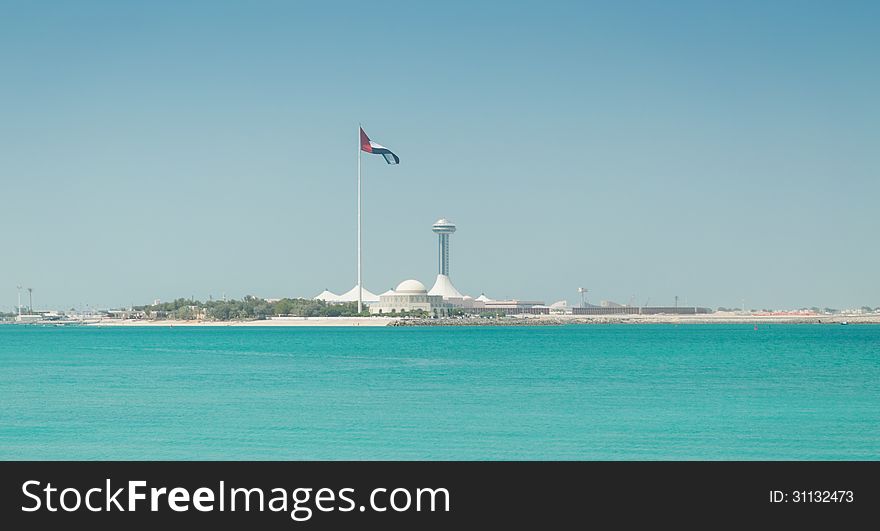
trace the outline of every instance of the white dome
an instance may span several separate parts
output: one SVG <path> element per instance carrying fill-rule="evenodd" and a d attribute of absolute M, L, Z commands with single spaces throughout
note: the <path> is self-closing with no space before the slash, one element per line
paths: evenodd
<path fill-rule="evenodd" d="M 427 293 L 426 287 L 420 282 L 413 279 L 409 279 L 402 282 L 396 287 L 394 291 L 399 293 L 408 294 L 416 294 Z"/>

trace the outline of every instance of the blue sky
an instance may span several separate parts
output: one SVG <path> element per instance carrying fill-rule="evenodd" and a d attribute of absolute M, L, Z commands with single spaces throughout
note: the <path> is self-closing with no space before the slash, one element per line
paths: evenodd
<path fill-rule="evenodd" d="M 472 295 L 577 301 L 577 286 L 590 287 L 590 299 L 671 305 L 674 295 L 691 305 L 769 307 L 880 305 L 878 230 L 880 226 L 880 64 L 880 4 L 873 2 L 445 2 L 441 3 L 363 2 L 1 2 L 0 11 L 0 176 L 3 216 L 0 309 L 15 306 L 16 283 L 32 286 L 37 308 L 129 305 L 177 297 L 312 296 L 325 288 L 342 293 L 355 283 L 356 123 L 402 158 L 400 166 L 387 166 L 379 156 L 364 158 L 364 274 L 366 287 L 378 293 L 411 276 L 430 285 L 436 273 L 436 240 L 429 227 L 440 216 L 460 226 L 452 241 L 451 277 L 459 290 Z"/>

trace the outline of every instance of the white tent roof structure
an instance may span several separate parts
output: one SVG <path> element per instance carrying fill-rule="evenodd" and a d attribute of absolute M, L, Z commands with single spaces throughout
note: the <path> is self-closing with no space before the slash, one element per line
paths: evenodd
<path fill-rule="evenodd" d="M 393 289 L 390 289 L 385 292 L 379 295 L 380 297 L 383 296 L 387 296 L 394 295 L 394 293 L 395 293 Z"/>
<path fill-rule="evenodd" d="M 483 302 L 487 302 L 492 301 L 492 299 L 488 298 L 484 293 L 475 299 L 475 300 Z"/>
<path fill-rule="evenodd" d="M 313 298 L 315 300 L 321 300 L 327 302 L 336 302 L 340 301 L 340 296 L 330 291 L 325 289 L 323 292 Z"/>
<path fill-rule="evenodd" d="M 454 287 L 447 275 L 438 274 L 434 285 L 428 293 L 430 295 L 439 295 L 446 299 L 455 298 L 462 299 L 463 295 Z"/>
<path fill-rule="evenodd" d="M 338 301 L 343 302 L 356 302 L 358 299 L 358 287 L 356 284 L 351 290 L 339 296 Z M 363 287 L 361 295 L 363 302 L 379 302 L 379 297 Z"/>

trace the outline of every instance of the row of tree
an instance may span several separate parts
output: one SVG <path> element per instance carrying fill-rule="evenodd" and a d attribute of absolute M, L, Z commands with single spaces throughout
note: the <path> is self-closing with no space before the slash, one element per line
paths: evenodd
<path fill-rule="evenodd" d="M 309 317 L 339 317 L 370 316 L 369 311 L 366 307 L 358 314 L 356 302 L 334 303 L 311 299 L 291 298 L 270 301 L 252 296 L 247 296 L 240 300 L 211 300 L 204 302 L 198 300 L 179 298 L 173 301 L 151 305 L 135 306 L 132 310 L 144 313 L 145 317 L 152 319 L 194 320 L 199 319 L 219 321 L 242 320 L 254 319 L 259 320 L 280 316 Z M 384 316 L 429 318 L 433 315 L 423 310 L 393 311 Z M 459 317 L 464 315 L 464 310 L 454 308 L 449 315 Z"/>
<path fill-rule="evenodd" d="M 828 307 L 823 308 L 815 307 L 808 308 L 800 308 L 799 311 L 810 311 L 814 313 L 819 313 L 832 314 L 839 313 L 841 310 Z M 880 311 L 880 306 L 872 309 L 870 306 L 863 306 L 859 309 L 865 313 Z M 742 308 L 736 308 L 718 307 L 717 310 L 721 312 L 733 312 L 740 311 Z M 762 309 L 761 312 L 772 312 L 777 310 L 767 309 Z M 757 309 L 750 309 L 751 312 L 757 312 Z"/>
<path fill-rule="evenodd" d="M 134 310 L 144 312 L 147 318 L 156 319 L 175 319 L 186 320 L 201 319 L 221 321 L 256 319 L 265 319 L 276 316 L 319 317 L 361 316 L 369 316 L 368 310 L 357 313 L 357 302 L 338 303 L 330 304 L 323 301 L 309 299 L 289 298 L 274 301 L 248 296 L 241 300 L 218 300 L 202 301 L 180 298 L 173 301 L 152 305 L 136 306 Z"/>

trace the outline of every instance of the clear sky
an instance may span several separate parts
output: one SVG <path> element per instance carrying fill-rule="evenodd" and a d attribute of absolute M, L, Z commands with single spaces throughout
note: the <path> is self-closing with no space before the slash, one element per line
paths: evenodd
<path fill-rule="evenodd" d="M 446 216 L 460 227 L 452 239 L 451 279 L 464 294 L 578 301 L 577 286 L 589 287 L 591 302 L 683 303 L 716 306 L 775 307 L 880 305 L 880 3 L 847 1 L 625 2 L 327 2 L 115 1 L 39 2 L 0 0 L 0 195 L 2 202 L 0 309 L 14 308 L 17 283 L 34 288 L 35 307 L 123 306 L 179 297 L 313 296 L 325 288 L 342 293 L 354 285 L 357 124 L 401 157 L 400 166 L 387 166 L 380 156 L 364 157 L 364 275 L 366 288 L 379 293 L 410 277 L 431 285 L 437 270 L 433 221 Z"/>

